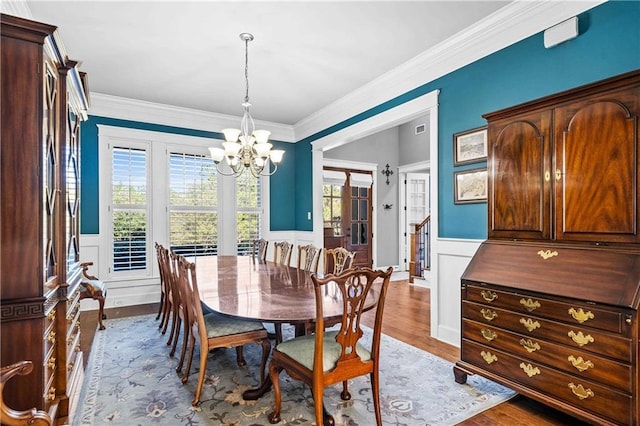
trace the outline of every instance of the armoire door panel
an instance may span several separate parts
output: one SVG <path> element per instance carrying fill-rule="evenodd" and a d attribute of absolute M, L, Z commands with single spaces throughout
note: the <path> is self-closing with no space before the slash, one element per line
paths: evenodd
<path fill-rule="evenodd" d="M 498 238 L 529 239 L 545 239 L 551 237 L 551 226 L 549 218 L 550 206 L 550 177 L 549 142 L 551 115 L 549 110 L 517 118 L 503 124 L 498 123 L 490 128 L 489 136 L 491 153 L 489 163 L 491 200 L 489 206 L 489 236 Z"/>
<path fill-rule="evenodd" d="M 634 90 L 609 95 L 600 99 L 577 102 L 555 109 L 556 125 L 555 146 L 556 170 L 555 175 L 556 239 L 607 242 L 640 242 L 640 236 L 636 227 L 638 216 L 636 201 L 638 193 L 638 154 L 637 113 L 640 102 L 640 91 Z M 583 182 L 593 182 L 587 186 Z"/>

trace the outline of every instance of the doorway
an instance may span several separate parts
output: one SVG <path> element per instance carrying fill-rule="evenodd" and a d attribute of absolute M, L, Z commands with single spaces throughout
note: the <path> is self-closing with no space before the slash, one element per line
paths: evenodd
<path fill-rule="evenodd" d="M 323 172 L 323 247 L 328 248 L 343 247 L 349 251 L 356 253 L 353 266 L 373 267 L 372 248 L 373 234 L 372 193 L 373 177 L 370 171 L 331 167 L 324 167 Z"/>

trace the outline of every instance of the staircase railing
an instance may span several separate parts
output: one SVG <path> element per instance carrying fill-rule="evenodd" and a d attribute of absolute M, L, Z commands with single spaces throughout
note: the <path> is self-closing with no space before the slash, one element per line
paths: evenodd
<path fill-rule="evenodd" d="M 413 282 L 413 277 L 422 277 L 425 270 L 430 270 L 430 225 L 431 219 L 429 214 L 421 223 L 415 225 L 414 232 L 411 237 L 412 238 L 410 267 L 410 282 Z"/>

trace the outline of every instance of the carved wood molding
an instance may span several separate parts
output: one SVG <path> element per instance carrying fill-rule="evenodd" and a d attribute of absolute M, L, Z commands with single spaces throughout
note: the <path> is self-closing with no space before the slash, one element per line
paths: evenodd
<path fill-rule="evenodd" d="M 11 321 L 15 321 L 40 318 L 44 317 L 45 307 L 44 299 L 37 298 L 39 299 L 33 299 L 19 300 L 15 302 L 10 302 L 4 301 L 0 307 L 0 322 Z"/>

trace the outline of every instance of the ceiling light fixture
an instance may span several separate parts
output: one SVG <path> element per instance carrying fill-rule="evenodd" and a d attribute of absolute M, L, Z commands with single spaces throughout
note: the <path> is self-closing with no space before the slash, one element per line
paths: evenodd
<path fill-rule="evenodd" d="M 224 148 L 213 147 L 209 148 L 210 154 L 220 174 L 230 176 L 239 176 L 248 168 L 254 177 L 264 176 L 271 176 L 276 172 L 278 165 L 282 160 L 285 150 L 272 150 L 272 144 L 268 142 L 270 134 L 268 130 L 255 130 L 254 121 L 250 113 L 248 67 L 248 43 L 255 38 L 251 33 L 241 33 L 239 38 L 245 42 L 245 76 L 246 90 L 243 104 L 244 112 L 241 122 L 240 129 L 222 129 L 226 141 L 222 144 Z M 221 165 L 223 158 L 232 172 L 230 173 L 224 172 Z M 269 161 L 274 164 L 273 171 L 269 165 Z"/>

